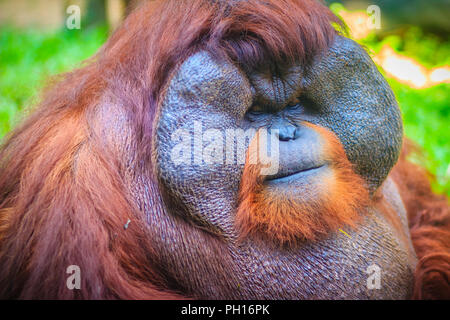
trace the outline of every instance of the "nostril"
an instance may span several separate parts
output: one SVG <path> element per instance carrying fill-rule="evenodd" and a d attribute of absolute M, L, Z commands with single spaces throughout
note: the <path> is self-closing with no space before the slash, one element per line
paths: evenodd
<path fill-rule="evenodd" d="M 294 126 L 286 126 L 279 129 L 279 140 L 283 141 L 287 141 L 296 139 L 297 137 L 297 128 Z"/>
<path fill-rule="evenodd" d="M 301 134 L 301 131 L 299 127 L 295 127 L 294 139 L 296 139 L 300 138 Z"/>

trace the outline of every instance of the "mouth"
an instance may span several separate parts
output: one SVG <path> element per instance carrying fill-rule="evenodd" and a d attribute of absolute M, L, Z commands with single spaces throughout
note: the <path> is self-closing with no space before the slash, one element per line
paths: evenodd
<path fill-rule="evenodd" d="M 316 173 L 325 167 L 325 164 L 320 165 L 295 171 L 280 172 L 277 174 L 270 176 L 269 176 L 264 180 L 268 183 L 272 183 L 287 182 L 295 180 L 299 178 L 303 178 L 305 177 Z"/>

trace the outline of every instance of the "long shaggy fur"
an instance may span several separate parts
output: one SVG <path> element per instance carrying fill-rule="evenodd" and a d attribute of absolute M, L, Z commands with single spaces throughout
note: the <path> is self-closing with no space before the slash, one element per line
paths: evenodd
<path fill-rule="evenodd" d="M 408 161 L 407 156 L 419 149 L 406 139 L 404 148 L 399 161 L 392 171 L 391 175 L 400 189 L 401 196 L 406 206 L 412 241 L 419 261 L 415 273 L 414 299 L 450 299 L 450 208 L 448 200 L 445 195 L 437 195 L 433 193 L 429 181 L 434 178 L 422 168 Z"/>

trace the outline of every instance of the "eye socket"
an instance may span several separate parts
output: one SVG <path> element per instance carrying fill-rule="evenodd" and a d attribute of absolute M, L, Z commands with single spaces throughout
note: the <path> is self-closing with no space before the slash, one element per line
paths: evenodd
<path fill-rule="evenodd" d="M 267 118 L 268 116 L 268 110 L 261 106 L 261 105 L 256 104 L 246 111 L 245 118 L 248 121 L 253 122 L 258 121 L 262 121 L 262 120 Z"/>
<path fill-rule="evenodd" d="M 263 109 L 259 104 L 254 104 L 247 112 L 248 114 L 255 115 L 260 115 L 264 113 L 265 113 L 264 107 Z"/>
<path fill-rule="evenodd" d="M 288 109 L 295 109 L 299 107 L 300 102 L 299 98 L 295 98 L 290 101 L 289 102 L 286 107 Z"/>

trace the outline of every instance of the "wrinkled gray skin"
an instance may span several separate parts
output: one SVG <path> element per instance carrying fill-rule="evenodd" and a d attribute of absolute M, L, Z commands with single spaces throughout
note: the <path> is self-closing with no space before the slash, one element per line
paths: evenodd
<path fill-rule="evenodd" d="M 295 247 L 280 249 L 269 244 L 248 239 L 242 243 L 235 242 L 237 234 L 233 225 L 243 164 L 174 164 L 170 154 L 179 141 L 172 139 L 172 134 L 181 128 L 194 135 L 194 121 L 201 122 L 202 130 L 259 127 L 280 129 L 281 170 L 309 168 L 308 161 L 317 164 L 323 159 L 322 138 L 303 125 L 304 120 L 328 128 L 338 136 L 357 171 L 367 182 L 372 193 L 379 187 L 402 219 L 404 230 L 408 232 L 405 210 L 394 182 L 386 176 L 397 160 L 401 148 L 402 134 L 401 116 L 393 93 L 365 51 L 353 41 L 339 36 L 332 47 L 306 71 L 300 66 L 292 67 L 278 78 L 266 72 L 247 74 L 229 62 L 213 60 L 206 52 L 199 52 L 186 60 L 173 75 L 167 87 L 156 123 L 156 134 L 154 146 L 154 162 L 160 179 L 159 188 L 164 194 L 164 200 L 170 211 L 158 208 L 151 198 L 157 187 L 150 184 L 141 170 L 134 168 L 130 178 L 134 196 L 148 217 L 149 232 L 160 254 L 158 262 L 166 266 L 174 288 L 198 298 L 222 299 L 401 299 L 410 297 L 412 289 L 412 278 L 416 260 L 410 241 L 402 242 L 398 234 L 379 212 L 371 208 L 364 213 L 364 222 L 355 232 L 343 226 L 348 235 L 338 232 L 317 243 L 303 243 Z M 325 164 L 317 173 L 298 177 L 294 182 L 276 184 L 272 192 L 295 192 L 298 197 L 312 197 L 323 187 L 320 182 L 332 170 Z M 367 268 L 372 265 L 381 267 L 381 288 L 369 289 Z M 133 157 L 128 151 L 133 138 L 129 136 L 122 141 L 116 142 L 131 162 Z M 248 112 L 252 105 L 264 106 L 264 114 Z M 300 96 L 298 104 L 287 107 L 290 101 Z M 122 136 L 127 129 L 118 127 Z"/>

